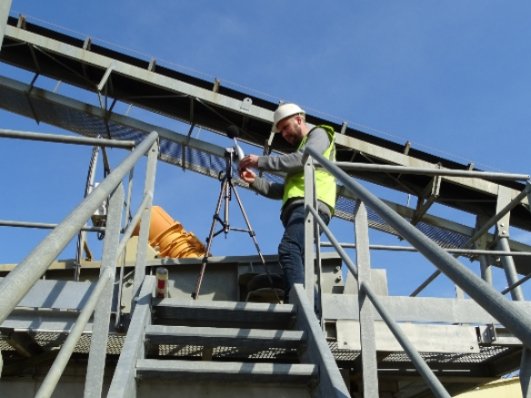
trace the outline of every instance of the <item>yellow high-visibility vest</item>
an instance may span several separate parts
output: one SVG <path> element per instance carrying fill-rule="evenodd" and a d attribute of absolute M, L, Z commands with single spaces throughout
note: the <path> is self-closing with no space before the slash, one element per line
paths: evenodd
<path fill-rule="evenodd" d="M 329 172 L 322 168 L 317 168 L 315 172 L 316 191 L 317 199 L 327 204 L 333 213 L 335 206 L 337 188 L 335 178 Z M 304 197 L 304 171 L 300 171 L 292 174 L 288 174 L 285 183 L 283 197 L 283 203 L 286 203 L 289 199 L 297 197 Z M 323 128 L 328 134 L 330 141 L 329 145 L 322 155 L 331 161 L 335 161 L 335 153 L 334 138 L 335 132 L 332 127 L 325 125 L 321 125 L 313 128 Z M 299 150 L 304 147 L 309 137 L 310 131 L 303 139 L 296 150 Z"/>

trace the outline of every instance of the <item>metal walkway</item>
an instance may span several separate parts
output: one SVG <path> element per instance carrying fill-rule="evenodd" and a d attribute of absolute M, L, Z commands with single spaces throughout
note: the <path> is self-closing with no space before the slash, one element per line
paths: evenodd
<path fill-rule="evenodd" d="M 338 165 L 351 176 L 418 197 L 416 210 L 387 201 L 393 215 L 410 224 L 390 222 L 377 201 L 362 204 L 349 179 L 342 180 L 336 215 L 356 223 L 356 267 L 343 257 L 336 241 L 340 255 L 308 251 L 306 270 L 314 270 L 320 290 L 305 289 L 310 302 L 315 300 L 318 319 L 309 322 L 308 302 L 302 289 L 296 304 L 258 305 L 266 311 L 261 316 L 275 316 L 276 311 L 303 312 L 306 325 L 306 342 L 296 348 L 276 347 L 256 325 L 218 325 L 210 318 L 207 337 L 199 328 L 197 323 L 176 324 L 188 310 L 191 289 L 201 261 L 146 258 L 148 227 L 156 159 L 215 178 L 225 169 L 224 148 L 190 136 L 198 126 L 224 136 L 229 125 L 236 125 L 242 130 L 242 140 L 267 152 L 286 150 L 286 143 L 270 132 L 272 113 L 277 104 L 171 70 L 81 40 L 31 24 L 21 19 L 9 18 L 0 54 L 0 60 L 33 73 L 35 78 L 27 83 L 0 76 L 0 108 L 86 136 L 85 145 L 113 145 L 135 149 L 75 211 L 64 225 L 57 226 L 32 257 L 12 269 L 5 269 L 2 285 L 0 344 L 4 367 L 0 381 L 0 392 L 8 396 L 14 375 L 33 375 L 31 383 L 43 383 L 37 396 L 50 396 L 62 368 L 66 377 L 77 379 L 86 372 L 85 397 L 99 396 L 106 391 L 126 391 L 122 386 L 137 387 L 139 396 L 157 396 L 157 386 L 146 379 L 159 380 L 165 371 L 182 378 L 190 362 L 202 357 L 193 375 L 213 381 L 212 389 L 221 388 L 216 382 L 227 377 L 256 382 L 263 396 L 279 396 L 277 381 L 292 380 L 300 396 L 333 396 L 345 396 L 344 386 L 337 381 L 340 368 L 352 396 L 387 394 L 404 397 L 445 396 L 497 378 L 521 366 L 522 388 L 529 397 L 529 338 L 531 330 L 527 317 L 531 308 L 519 289 L 531 273 L 530 246 L 508 239 L 507 225 L 531 232 L 531 213 L 529 209 L 529 176 L 483 172 L 308 114 L 309 122 L 331 124 L 337 131 Z M 507 276 L 507 309 L 490 307 L 489 289 L 473 299 L 414 297 L 441 272 L 473 293 L 481 283 L 462 277 L 434 259 L 435 273 L 409 297 L 388 296 L 385 270 L 370 270 L 369 249 L 363 225 L 404 238 L 414 229 L 456 256 L 464 255 L 481 263 L 482 277 L 490 283 L 487 270 L 491 264 L 503 268 Z M 248 279 L 264 271 L 256 258 L 218 260 L 205 283 L 207 311 L 192 301 L 191 309 L 205 319 L 218 310 L 217 318 L 238 318 L 237 311 L 222 313 L 228 302 L 235 308 L 248 297 Z M 84 264 L 85 283 L 71 278 L 80 263 L 58 266 L 51 242 L 73 238 L 98 207 L 110 197 L 102 261 Z M 129 197 L 124 203 L 122 179 L 144 153 L 149 155 L 142 202 L 132 219 L 122 220 L 122 212 L 129 214 Z M 141 107 L 179 121 L 187 133 L 179 133 L 113 112 L 118 103 Z M 469 227 L 428 214 L 431 205 L 440 202 L 475 215 L 478 227 Z M 99 105 L 88 103 L 86 92 L 77 99 L 36 87 L 40 75 L 92 92 Z M 153 280 L 148 275 L 161 266 L 168 268 L 172 301 L 153 300 Z M 230 342 L 235 328 L 261 337 L 267 353 L 240 348 L 252 341 Z M 119 263 L 118 258 L 129 242 L 134 225 L 141 223 L 136 259 Z M 0 139 L 48 139 L 52 137 L 1 129 Z M 388 331 L 394 321 L 399 324 L 416 351 Z M 423 382 L 426 364 L 442 382 Z M 377 309 L 370 317 L 361 296 L 366 295 Z M 219 361 L 229 361 L 228 374 L 216 370 Z M 329 355 L 333 356 L 333 377 L 326 376 Z M 425 250 L 424 245 L 413 241 L 410 250 Z M 341 266 L 351 270 L 346 280 L 341 277 Z M 54 371 L 46 377 L 43 371 L 53 362 Z M 274 256 L 267 261 L 274 269 L 277 260 Z M 268 393 L 262 383 L 274 383 Z M 104 367 L 115 374 L 104 377 Z M 282 179 L 282 175 L 267 175 L 272 179 Z M 192 397 L 196 387 L 188 385 Z M 312 349 L 312 340 L 320 341 Z M 397 250 L 388 246 L 378 249 Z"/>

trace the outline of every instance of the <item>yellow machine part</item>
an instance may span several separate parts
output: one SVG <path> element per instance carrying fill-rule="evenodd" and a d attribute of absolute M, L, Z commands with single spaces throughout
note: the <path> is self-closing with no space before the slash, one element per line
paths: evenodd
<path fill-rule="evenodd" d="M 154 249 L 158 249 L 160 257 L 183 258 L 190 258 L 203 257 L 206 252 L 206 247 L 193 233 L 185 231 L 181 223 L 176 221 L 159 206 L 152 206 L 151 213 L 151 219 L 149 233 L 149 243 Z M 139 225 L 138 224 L 132 235 L 138 235 L 139 231 Z"/>

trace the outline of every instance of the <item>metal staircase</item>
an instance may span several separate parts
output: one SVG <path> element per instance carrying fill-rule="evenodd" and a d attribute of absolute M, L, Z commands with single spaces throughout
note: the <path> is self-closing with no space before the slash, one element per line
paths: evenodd
<path fill-rule="evenodd" d="M 350 396 L 316 318 L 300 285 L 294 291 L 296 304 L 273 304 L 218 301 L 214 302 L 173 299 L 152 299 L 152 292 L 155 286 L 154 277 L 147 277 L 140 295 L 108 395 L 112 397 L 143 397 L 143 391 L 148 391 L 151 397 L 155 388 L 162 384 L 165 390 L 178 391 L 179 396 L 217 397 L 224 396 L 285 397 L 346 397 Z"/>
<path fill-rule="evenodd" d="M 204 290 L 216 293 L 191 301 L 190 292 L 201 264 L 199 260 L 157 258 L 149 254 L 148 233 L 157 159 L 216 179 L 224 166 L 224 148 L 190 136 L 197 125 L 222 136 L 229 121 L 243 129 L 242 140 L 267 152 L 284 150 L 287 143 L 275 141 L 269 127 L 275 104 L 207 82 L 31 24 L 11 17 L 2 29 L 3 39 L 0 60 L 36 74 L 31 83 L 0 76 L 0 108 L 75 132 L 85 137 L 67 137 L 0 130 L 1 139 L 29 139 L 128 149 L 132 151 L 64 221 L 56 225 L 0 220 L 2 226 L 51 228 L 52 232 L 20 264 L 3 266 L 0 287 L 0 346 L 4 368 L 0 380 L 0 395 L 123 397 L 187 396 L 326 397 L 446 397 L 518 370 L 524 397 L 531 397 L 531 305 L 520 291 L 531 275 L 530 246 L 508 238 L 508 225 L 531 231 L 530 192 L 529 176 L 479 171 L 309 115 L 310 123 L 326 122 L 337 130 L 338 164 L 321 164 L 336 173 L 341 184 L 336 216 L 354 223 L 354 243 L 339 243 L 313 211 L 309 193 L 306 256 L 306 284 L 296 287 L 289 304 L 247 303 L 246 281 L 265 270 L 256 257 L 211 259 Z M 407 298 L 388 295 L 386 269 L 372 269 L 369 252 L 374 249 L 420 251 L 434 266 L 436 272 Z M 104 233 L 102 261 L 56 261 L 61 249 L 79 233 Z M 115 102 L 124 101 L 190 125 L 186 135 L 114 112 Z M 382 201 L 358 186 L 358 178 L 419 197 L 417 209 Z M 38 87 L 35 83 L 41 74 L 96 94 L 100 106 Z M 476 216 L 477 225 L 470 227 L 429 214 L 430 206 L 438 201 Z M 448 277 L 456 286 L 456 298 L 419 297 L 419 293 L 439 274 Z M 146 179 L 135 211 L 131 205 L 132 169 L 147 154 Z M 169 298 L 155 298 L 155 269 L 167 266 L 172 284 Z M 369 228 L 408 240 L 409 246 L 369 245 Z M 505 269 L 508 288 L 497 292 L 488 270 L 493 266 Z M 104 224 L 89 228 L 88 222 L 102 204 L 109 205 Z M 323 253 L 316 225 L 324 231 L 337 253 Z M 455 260 L 459 255 L 480 263 L 479 277 Z M 309 153 L 306 171 L 311 182 L 312 161 L 322 162 L 318 155 Z M 135 225 L 141 225 L 137 241 L 130 239 Z M 269 265 L 279 268 L 275 255 L 266 257 Z M 345 248 L 356 248 L 355 261 L 345 253 Z M 134 258 L 125 259 L 122 252 L 133 247 Z M 266 175 L 272 181 L 284 178 L 280 175 Z"/>

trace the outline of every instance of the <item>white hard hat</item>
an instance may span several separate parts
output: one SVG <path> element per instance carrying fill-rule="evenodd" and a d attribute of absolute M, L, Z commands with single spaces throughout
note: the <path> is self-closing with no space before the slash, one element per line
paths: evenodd
<path fill-rule="evenodd" d="M 280 121 L 288 117 L 293 116 L 299 114 L 305 114 L 304 110 L 297 105 L 293 103 L 284 103 L 279 106 L 274 113 L 274 119 L 273 130 L 278 133 L 277 125 Z"/>

